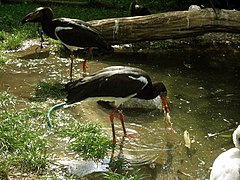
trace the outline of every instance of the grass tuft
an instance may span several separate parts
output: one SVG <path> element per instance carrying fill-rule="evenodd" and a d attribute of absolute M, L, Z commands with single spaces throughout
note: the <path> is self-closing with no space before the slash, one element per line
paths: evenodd
<path fill-rule="evenodd" d="M 64 99 L 66 95 L 62 90 L 64 86 L 60 83 L 58 82 L 54 82 L 52 83 L 40 81 L 37 85 L 35 89 L 35 96 L 37 101 L 46 101 L 47 98 L 56 99 Z"/>
<path fill-rule="evenodd" d="M 69 149 L 73 151 L 80 152 L 81 157 L 85 159 L 91 159 L 96 160 L 103 159 L 107 154 L 108 150 L 112 147 L 113 143 L 106 135 L 102 130 L 102 128 L 99 124 L 95 124 L 87 123 L 83 124 L 71 122 L 66 128 L 61 130 L 60 133 L 61 135 L 67 137 L 65 136 L 70 137 L 70 142 Z"/>

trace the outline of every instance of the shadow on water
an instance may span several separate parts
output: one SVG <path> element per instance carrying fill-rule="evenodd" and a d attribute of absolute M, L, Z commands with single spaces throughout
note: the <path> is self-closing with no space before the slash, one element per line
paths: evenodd
<path fill-rule="evenodd" d="M 120 51 L 112 55 L 107 55 L 99 57 L 94 57 L 88 64 L 90 73 L 112 65 L 125 65 L 138 67 L 143 69 L 149 73 L 153 81 L 162 80 L 165 84 L 168 90 L 168 94 L 171 104 L 170 103 L 172 122 L 176 133 L 172 134 L 165 131 L 165 126 L 162 113 L 157 109 L 124 109 L 127 131 L 135 134 L 137 138 L 132 138 L 121 141 L 121 127 L 120 123 L 117 119 L 115 120 L 118 132 L 117 136 L 120 140 L 110 157 L 108 166 L 114 171 L 121 173 L 135 174 L 136 172 L 142 175 L 142 179 L 205 179 L 209 177 L 210 168 L 213 161 L 220 152 L 233 146 L 230 138 L 224 138 L 219 136 L 210 138 L 206 137 L 208 133 L 218 131 L 229 125 L 230 123 L 239 122 L 240 96 L 239 89 L 240 80 L 239 75 L 240 66 L 239 59 L 239 49 L 230 52 L 223 48 L 208 48 L 187 47 L 178 49 L 175 48 L 161 51 L 158 49 L 140 53 Z M 0 72 L 0 87 L 1 91 L 6 90 L 19 98 L 28 99 L 34 94 L 34 89 L 38 81 L 44 81 L 48 82 L 57 81 L 63 83 L 68 81 L 69 62 L 68 58 L 61 58 L 51 52 L 51 48 L 47 47 L 42 50 L 38 57 L 35 56 L 34 48 L 30 47 L 22 51 L 16 52 L 8 62 L 4 70 Z M 80 118 L 79 112 L 82 112 L 85 118 L 100 120 L 105 130 L 111 135 L 111 131 L 108 116 L 111 110 L 92 102 L 84 102 L 69 110 L 76 118 Z M 76 59 L 74 66 L 74 79 L 80 78 L 81 59 Z M 192 144 L 190 150 L 185 145 L 183 133 L 186 129 L 189 133 Z M 97 173 L 93 171 L 89 171 L 90 175 L 85 177 L 89 179 L 100 178 Z M 92 163 L 90 167 L 95 167 Z"/>

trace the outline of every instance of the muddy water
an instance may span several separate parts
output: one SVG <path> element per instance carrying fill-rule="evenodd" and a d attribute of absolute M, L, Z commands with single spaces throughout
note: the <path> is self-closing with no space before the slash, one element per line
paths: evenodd
<path fill-rule="evenodd" d="M 119 141 L 114 152 L 108 154 L 113 157 L 108 165 L 112 169 L 120 173 L 124 171 L 131 173 L 139 172 L 146 179 L 208 179 L 211 165 L 218 154 L 233 146 L 231 141 L 231 137 L 225 138 L 220 136 L 208 138 L 206 134 L 215 132 L 223 129 L 231 123 L 239 122 L 240 97 L 239 92 L 239 86 L 240 82 L 239 73 L 239 63 L 235 57 L 239 57 L 239 50 L 233 54 L 227 54 L 223 51 L 208 51 L 205 49 L 187 49 L 165 52 L 125 53 L 121 49 L 113 55 L 107 55 L 99 57 L 95 57 L 88 64 L 88 70 L 90 73 L 108 66 L 115 65 L 125 65 L 138 67 L 143 69 L 149 73 L 153 80 L 162 80 L 165 84 L 168 90 L 173 126 L 176 132 L 174 134 L 170 133 L 166 133 L 162 113 L 156 109 L 134 109 L 128 108 L 124 110 L 127 131 L 134 134 L 136 138 L 126 139 L 121 142 L 121 127 L 120 123 L 116 118 L 116 123 Z M 0 71 L 0 91 L 7 90 L 15 96 L 25 99 L 34 94 L 34 88 L 38 81 L 58 81 L 67 82 L 69 75 L 69 61 L 67 57 L 60 58 L 58 54 L 53 54 L 51 49 L 47 45 L 41 52 L 35 53 L 36 46 L 31 45 L 22 50 L 13 53 L 12 57 L 8 62 L 4 70 Z M 108 116 L 110 109 L 107 109 L 93 102 L 83 102 L 68 111 L 81 120 L 86 118 L 92 121 L 101 122 L 106 131 L 111 137 L 111 131 Z M 80 78 L 81 59 L 76 59 L 74 66 L 74 79 Z M 190 149 L 186 148 L 183 134 L 186 129 L 189 132 L 192 143 Z M 115 164 L 121 160 L 124 162 L 121 167 L 116 168 Z M 91 174 L 87 176 L 90 180 L 96 178 L 95 174 Z"/>

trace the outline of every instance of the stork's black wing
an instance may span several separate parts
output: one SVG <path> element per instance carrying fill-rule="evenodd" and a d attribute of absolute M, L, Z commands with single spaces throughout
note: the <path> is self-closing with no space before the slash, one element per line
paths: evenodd
<path fill-rule="evenodd" d="M 123 68 L 112 70 L 111 68 L 100 71 L 91 76 L 81 79 L 77 81 L 68 83 L 65 87 L 65 90 L 68 94 L 67 99 L 67 103 L 72 103 L 80 101 L 90 97 L 120 97 L 124 98 L 129 96 L 132 97 L 140 91 L 149 83 L 149 79 L 142 70 L 138 72 L 139 69 L 129 68 Z"/>
<path fill-rule="evenodd" d="M 54 19 L 53 21 L 56 25 L 55 33 L 58 38 L 66 45 L 69 45 L 77 47 L 97 47 L 104 50 L 112 50 L 112 48 L 108 42 L 107 42 L 99 31 L 87 23 L 83 21 L 76 19 L 62 18 L 58 18 L 60 19 Z"/>

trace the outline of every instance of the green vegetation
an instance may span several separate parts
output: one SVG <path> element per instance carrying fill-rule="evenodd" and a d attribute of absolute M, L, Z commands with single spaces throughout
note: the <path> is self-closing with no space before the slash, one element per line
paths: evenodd
<path fill-rule="evenodd" d="M 60 135 L 64 137 L 69 137 L 71 142 L 69 146 L 69 149 L 76 152 L 80 152 L 82 157 L 85 159 L 91 159 L 95 160 L 99 159 L 100 160 L 104 158 L 107 154 L 109 149 L 112 147 L 113 143 L 106 135 L 102 130 L 102 127 L 98 124 L 94 124 L 90 123 L 80 124 L 79 122 L 75 122 L 71 120 L 67 126 L 59 131 Z"/>
<path fill-rule="evenodd" d="M 35 100 L 40 101 L 45 101 L 48 99 L 46 98 L 59 99 L 64 99 L 65 97 L 65 93 L 61 90 L 63 89 L 63 85 L 61 83 L 57 82 L 47 82 L 41 81 L 36 85 L 35 92 Z"/>
<path fill-rule="evenodd" d="M 38 174 L 42 173 L 46 165 L 49 161 L 47 151 L 48 142 L 44 135 L 43 131 L 39 131 L 35 129 L 41 129 L 41 123 L 45 118 L 45 113 L 47 112 L 37 106 L 39 105 L 32 103 L 28 104 L 27 108 L 26 108 L 21 111 L 17 111 L 16 106 L 16 99 L 15 99 L 7 93 L 5 92 L 0 94 L 0 146 L 1 146 L 0 151 L 0 175 L 3 179 L 7 178 L 9 173 L 12 169 L 21 171 L 22 172 L 29 172 Z"/>
<path fill-rule="evenodd" d="M 12 33 L 11 33 L 4 31 L 0 31 L 0 46 L 2 50 L 12 50 L 17 48 L 21 46 L 22 45 L 22 41 L 26 36 L 26 32 L 24 31 L 21 32 L 15 31 Z"/>

